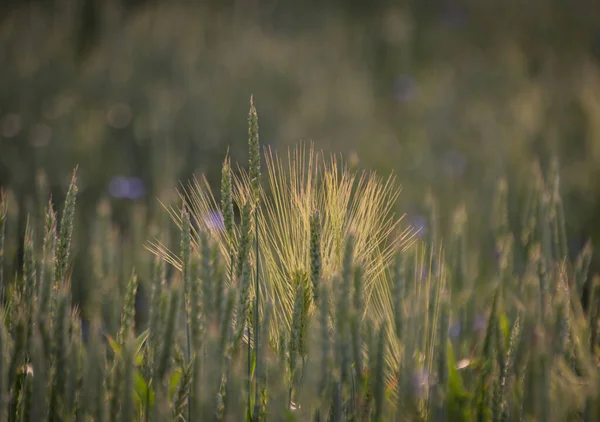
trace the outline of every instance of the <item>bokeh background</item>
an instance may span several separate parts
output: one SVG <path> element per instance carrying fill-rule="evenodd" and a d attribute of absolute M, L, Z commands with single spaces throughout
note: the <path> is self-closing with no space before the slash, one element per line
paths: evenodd
<path fill-rule="evenodd" d="M 253 94 L 259 113 L 262 144 L 284 149 L 302 140 L 312 141 L 318 149 L 341 153 L 352 167 L 377 169 L 384 176 L 394 171 L 403 189 L 399 207 L 415 225 L 420 225 L 423 199 L 430 190 L 438 199 L 442 218 L 463 202 L 468 205 L 470 225 L 487 227 L 495 182 L 505 176 L 517 202 L 535 159 L 545 169 L 553 156 L 559 160 L 569 236 L 575 249 L 588 238 L 600 244 L 599 196 L 600 156 L 600 4 L 593 0 L 377 0 L 369 1 L 209 0 L 0 0 L 0 184 L 13 202 L 9 235 L 16 238 L 24 233 L 27 212 L 40 212 L 47 198 L 39 192 L 51 192 L 56 203 L 61 203 L 74 167 L 78 166 L 79 188 L 73 276 L 85 274 L 94 233 L 90 228 L 101 204 L 110 203 L 118 241 L 133 260 L 145 253 L 143 244 L 165 215 L 158 201 L 172 202 L 177 185 L 203 173 L 218 188 L 220 165 L 228 149 L 234 161 L 246 162 L 248 106 Z M 19 254 L 15 248 L 6 259 L 16 272 Z"/>

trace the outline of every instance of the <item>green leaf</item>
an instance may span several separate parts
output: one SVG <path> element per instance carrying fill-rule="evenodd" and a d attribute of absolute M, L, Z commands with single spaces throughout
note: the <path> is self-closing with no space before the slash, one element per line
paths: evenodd
<path fill-rule="evenodd" d="M 468 404 L 471 399 L 470 395 L 465 388 L 463 382 L 460 372 L 457 370 L 451 342 L 448 340 L 447 347 L 448 377 L 447 392 L 447 403 L 449 415 L 448 420 L 459 422 L 462 421 L 470 421 L 471 419 L 470 409 Z"/>
<path fill-rule="evenodd" d="M 135 390 L 134 393 L 133 398 L 134 404 L 136 409 L 140 411 L 140 414 L 143 407 L 143 400 Z"/>
<path fill-rule="evenodd" d="M 121 348 L 117 342 L 109 335 L 105 335 L 111 348 L 117 357 L 121 357 Z"/>
<path fill-rule="evenodd" d="M 136 366 L 140 366 L 143 361 L 143 353 L 142 348 L 149 335 L 149 330 L 147 329 L 138 336 L 135 341 L 135 362 Z M 109 334 L 105 335 L 111 348 L 117 357 L 121 358 L 121 347 Z"/>
<path fill-rule="evenodd" d="M 250 375 L 250 379 L 252 379 L 254 377 L 256 365 L 256 355 L 254 351 L 256 349 L 253 349 L 251 356 L 251 362 Z"/>
<path fill-rule="evenodd" d="M 149 330 L 147 329 L 139 335 L 135 342 L 135 363 L 138 367 L 142 365 L 144 356 L 143 349 L 142 351 L 143 346 L 149 335 Z"/>
<path fill-rule="evenodd" d="M 169 399 L 172 399 L 179 384 L 182 374 L 180 370 L 175 370 L 171 376 L 170 380 L 169 381 Z"/>
<path fill-rule="evenodd" d="M 508 349 L 510 345 L 510 333 L 511 329 L 510 328 L 508 319 L 504 312 L 502 312 L 499 316 L 499 321 L 498 321 L 500 333 L 502 334 L 502 341 L 504 342 L 505 346 L 504 350 L 508 350 Z"/>
<path fill-rule="evenodd" d="M 149 398 L 149 404 L 148 402 L 149 407 L 153 407 L 155 400 L 155 396 L 153 391 L 151 390 L 149 385 L 144 378 L 139 370 L 136 370 L 134 374 L 134 387 L 136 394 L 144 405 L 145 407 L 147 398 Z"/>
<path fill-rule="evenodd" d="M 288 409 L 286 409 L 284 413 L 285 413 L 284 417 L 286 422 L 294 422 L 297 420 L 296 416 L 292 410 Z"/>
<path fill-rule="evenodd" d="M 147 329 L 141 333 L 137 338 L 135 342 L 135 353 L 136 355 L 140 354 L 142 348 L 149 335 L 149 329 Z"/>

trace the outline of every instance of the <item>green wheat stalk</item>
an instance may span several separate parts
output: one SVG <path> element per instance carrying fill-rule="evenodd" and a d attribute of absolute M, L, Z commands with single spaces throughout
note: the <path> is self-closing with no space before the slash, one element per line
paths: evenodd
<path fill-rule="evenodd" d="M 33 233 L 34 232 L 32 224 L 28 218 L 26 226 L 26 231 L 24 243 L 23 272 L 23 286 L 24 290 L 23 295 L 27 309 L 26 314 L 27 322 L 27 337 L 26 354 L 29 355 L 30 351 L 29 343 L 33 332 L 34 314 L 34 307 L 36 303 L 37 295 L 37 280 Z"/>
<path fill-rule="evenodd" d="M 134 357 L 135 353 L 134 346 L 134 341 L 131 328 L 123 333 L 122 364 L 122 369 L 118 383 L 120 384 L 119 390 L 121 395 L 120 402 L 119 421 L 124 422 L 129 422 L 134 420 L 134 399 L 133 395 L 134 377 Z"/>
<path fill-rule="evenodd" d="M 55 251 L 57 238 L 56 227 L 56 215 L 53 208 L 52 200 L 50 199 L 47 204 L 45 218 L 45 227 L 42 251 L 42 262 L 39 281 L 41 286 L 40 287 L 39 309 L 40 321 L 44 326 L 48 324 L 44 322 L 50 309 L 50 302 L 52 298 L 53 290 L 55 279 Z M 44 327 L 45 331 L 49 327 Z M 46 335 L 44 332 L 42 335 Z"/>
<path fill-rule="evenodd" d="M 259 213 L 258 209 L 260 202 L 260 188 L 261 166 L 258 127 L 258 118 L 256 109 L 254 105 L 253 97 L 251 95 L 250 104 L 250 109 L 248 119 L 249 153 L 249 173 L 250 185 L 252 190 L 254 221 L 255 261 L 255 286 L 254 290 L 255 294 L 254 315 L 254 354 L 257 358 L 260 352 L 259 347 L 259 331 L 260 295 L 259 262 Z"/>
<path fill-rule="evenodd" d="M 315 210 L 310 217 L 310 279 L 312 284 L 313 302 L 316 303 L 318 299 L 322 270 L 321 236 L 320 216 L 318 210 Z"/>
<path fill-rule="evenodd" d="M 384 413 L 385 367 L 386 341 L 387 337 L 386 328 L 386 324 L 384 321 L 380 326 L 377 338 L 377 344 L 376 353 L 372 361 L 375 362 L 374 369 L 371 376 L 373 381 L 372 388 L 375 405 L 375 411 L 373 419 L 376 422 L 382 422 Z"/>
<path fill-rule="evenodd" d="M 177 421 L 189 421 L 191 417 L 191 413 L 186 417 L 185 413 L 186 409 L 190 411 L 189 403 L 191 403 L 190 398 L 190 394 L 192 383 L 192 379 L 194 372 L 194 360 L 181 367 L 182 374 L 173 406 L 173 412 L 172 410 L 173 419 Z"/>
<path fill-rule="evenodd" d="M 150 310 L 149 333 L 148 343 L 150 350 L 150 364 L 152 375 L 156 374 L 156 363 L 158 359 L 160 342 L 161 342 L 160 336 L 163 331 L 163 322 L 162 303 L 164 298 L 163 293 L 165 286 L 166 271 L 164 261 L 155 256 L 154 262 L 152 278 L 151 277 L 152 285 L 150 304 Z"/>
<path fill-rule="evenodd" d="M 156 378 L 159 385 L 161 384 L 169 368 L 173 347 L 172 347 L 175 337 L 176 324 L 179 314 L 180 298 L 181 296 L 179 287 L 176 286 L 171 289 L 165 329 L 163 335 L 163 340 L 162 347 L 158 362 Z"/>
<path fill-rule="evenodd" d="M 48 407 L 49 387 L 47 361 L 45 356 L 42 338 L 39 330 L 35 330 L 32 337 L 31 352 L 31 359 L 33 371 L 33 384 L 32 389 L 31 412 L 31 421 L 40 421 L 48 419 Z"/>
<path fill-rule="evenodd" d="M 66 388 L 68 381 L 69 370 L 68 357 L 69 350 L 68 339 L 68 330 L 69 302 L 67 293 L 60 291 L 57 300 L 57 306 L 54 318 L 53 366 L 52 393 L 50 405 L 50 417 L 52 421 L 60 421 L 64 416 L 64 408 L 66 404 Z"/>
<path fill-rule="evenodd" d="M 96 319 L 92 321 L 90 329 L 90 335 L 87 346 L 87 361 L 85 383 L 84 388 L 85 398 L 84 402 L 87 409 L 88 414 L 92 416 L 95 422 L 104 422 L 106 418 L 106 408 L 105 404 L 106 390 L 105 385 L 106 369 L 106 359 L 103 347 L 100 341 L 100 326 L 98 320 Z"/>
<path fill-rule="evenodd" d="M 74 170 L 67 194 L 61 220 L 59 234 L 57 241 L 56 254 L 55 279 L 57 283 L 62 283 L 65 279 L 70 251 L 74 217 L 75 211 L 76 196 L 78 191 L 76 174 L 77 168 Z"/>
<path fill-rule="evenodd" d="M 188 390 L 185 394 L 189 394 L 189 390 L 191 377 L 191 351 L 192 335 L 190 325 L 191 311 L 192 305 L 197 311 L 197 302 L 193 303 L 196 299 L 196 295 L 192 298 L 192 285 L 196 281 L 192 279 L 192 268 L 191 255 L 192 251 L 191 240 L 190 216 L 184 203 L 182 207 L 182 218 L 183 224 L 181 230 L 181 246 L 182 274 L 184 289 L 184 307 L 186 330 L 186 335 L 187 363 L 188 367 L 184 373 L 187 377 Z M 191 401 L 188 400 L 187 415 L 183 416 L 183 409 L 175 408 L 174 415 L 175 419 L 181 417 L 189 420 L 191 409 Z M 199 333 L 194 332 L 194 336 Z"/>
<path fill-rule="evenodd" d="M 119 345 L 123 345 L 127 336 L 130 331 L 133 332 L 135 320 L 135 299 L 138 286 L 138 278 L 135 272 L 132 272 L 127 287 L 123 308 L 121 314 L 121 322 L 119 330 L 117 334 L 117 342 Z"/>

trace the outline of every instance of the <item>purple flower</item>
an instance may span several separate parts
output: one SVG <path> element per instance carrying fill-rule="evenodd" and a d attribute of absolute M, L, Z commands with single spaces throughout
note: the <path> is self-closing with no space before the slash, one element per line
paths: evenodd
<path fill-rule="evenodd" d="M 421 396 L 425 395 L 429 387 L 430 383 L 430 375 L 427 371 L 423 369 L 424 370 L 417 370 L 413 372 L 412 381 L 414 391 L 417 396 Z"/>
<path fill-rule="evenodd" d="M 225 227 L 222 215 L 219 211 L 214 211 L 209 213 L 204 216 L 204 221 L 207 227 L 212 230 L 224 230 Z"/>
<path fill-rule="evenodd" d="M 463 175 L 466 169 L 466 161 L 465 157 L 461 154 L 455 151 L 451 151 L 446 154 L 443 160 L 442 168 L 444 172 L 451 177 L 459 177 Z"/>
<path fill-rule="evenodd" d="M 481 314 L 477 314 L 473 323 L 473 329 L 476 331 L 480 331 L 486 329 L 487 325 L 488 318 L 487 315 Z"/>
<path fill-rule="evenodd" d="M 450 28 L 458 28 L 465 25 L 467 21 L 468 16 L 466 8 L 458 4 L 454 1 L 449 1 L 447 5 L 444 9 L 442 13 L 442 17 L 443 25 Z"/>
<path fill-rule="evenodd" d="M 134 177 L 127 177 L 117 176 L 110 181 L 109 190 L 111 196 L 121 199 L 128 199 L 133 200 L 141 198 L 145 195 L 146 191 L 144 183 L 140 178 Z"/>
<path fill-rule="evenodd" d="M 413 78 L 407 75 L 400 75 L 395 79 L 393 87 L 393 95 L 396 100 L 400 103 L 409 103 L 416 97 L 418 89 L 417 85 Z"/>
<path fill-rule="evenodd" d="M 497 245 L 496 244 L 493 250 L 493 259 L 496 264 L 500 264 L 502 259 L 502 252 L 499 246 Z"/>
<path fill-rule="evenodd" d="M 413 215 L 409 217 L 408 217 L 410 224 L 414 227 L 417 232 L 416 231 L 416 236 L 420 238 L 423 238 L 427 231 L 426 223 L 426 219 L 423 216 L 419 215 Z"/>
<path fill-rule="evenodd" d="M 449 330 L 449 334 L 452 339 L 455 339 L 459 337 L 461 333 L 462 329 L 462 325 L 460 321 L 457 321 L 455 324 L 451 325 Z"/>
<path fill-rule="evenodd" d="M 22 120 L 20 115 L 13 113 L 11 113 L 6 115 L 1 119 L 0 124 L 1 132 L 4 137 L 8 138 L 12 138 L 16 136 L 21 132 L 22 126 Z"/>

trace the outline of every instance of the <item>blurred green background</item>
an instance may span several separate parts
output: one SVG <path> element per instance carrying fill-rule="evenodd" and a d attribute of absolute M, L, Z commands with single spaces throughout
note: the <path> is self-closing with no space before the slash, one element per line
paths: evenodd
<path fill-rule="evenodd" d="M 533 161 L 538 158 L 545 169 L 553 155 L 559 159 L 570 240 L 578 248 L 587 237 L 600 241 L 599 207 L 600 139 L 600 4 L 594 0 L 501 1 L 463 0 L 293 1 L 276 0 L 226 1 L 72 0 L 20 1 L 0 1 L 0 186 L 10 192 L 14 205 L 11 218 L 20 223 L 9 236 L 24 234 L 26 212 L 38 212 L 46 198 L 36 192 L 36 186 L 46 186 L 60 204 L 73 169 L 78 164 L 79 192 L 75 243 L 76 265 L 84 268 L 94 231 L 89 229 L 101 200 L 111 201 L 113 220 L 119 225 L 121 238 L 135 259 L 151 232 L 147 230 L 165 217 L 157 199 L 170 202 L 177 184 L 203 172 L 217 188 L 221 163 L 228 149 L 234 160 L 246 163 L 247 115 L 250 97 L 253 93 L 259 113 L 262 144 L 284 148 L 301 140 L 312 140 L 318 149 L 341 153 L 352 166 L 375 169 L 384 175 L 394 172 L 403 188 L 399 209 L 418 225 L 422 200 L 430 188 L 438 198 L 442 218 L 463 201 L 468 206 L 473 227 L 489 227 L 489 212 L 495 182 L 507 176 L 517 201 Z M 18 260 L 18 250 L 8 258 Z"/>

